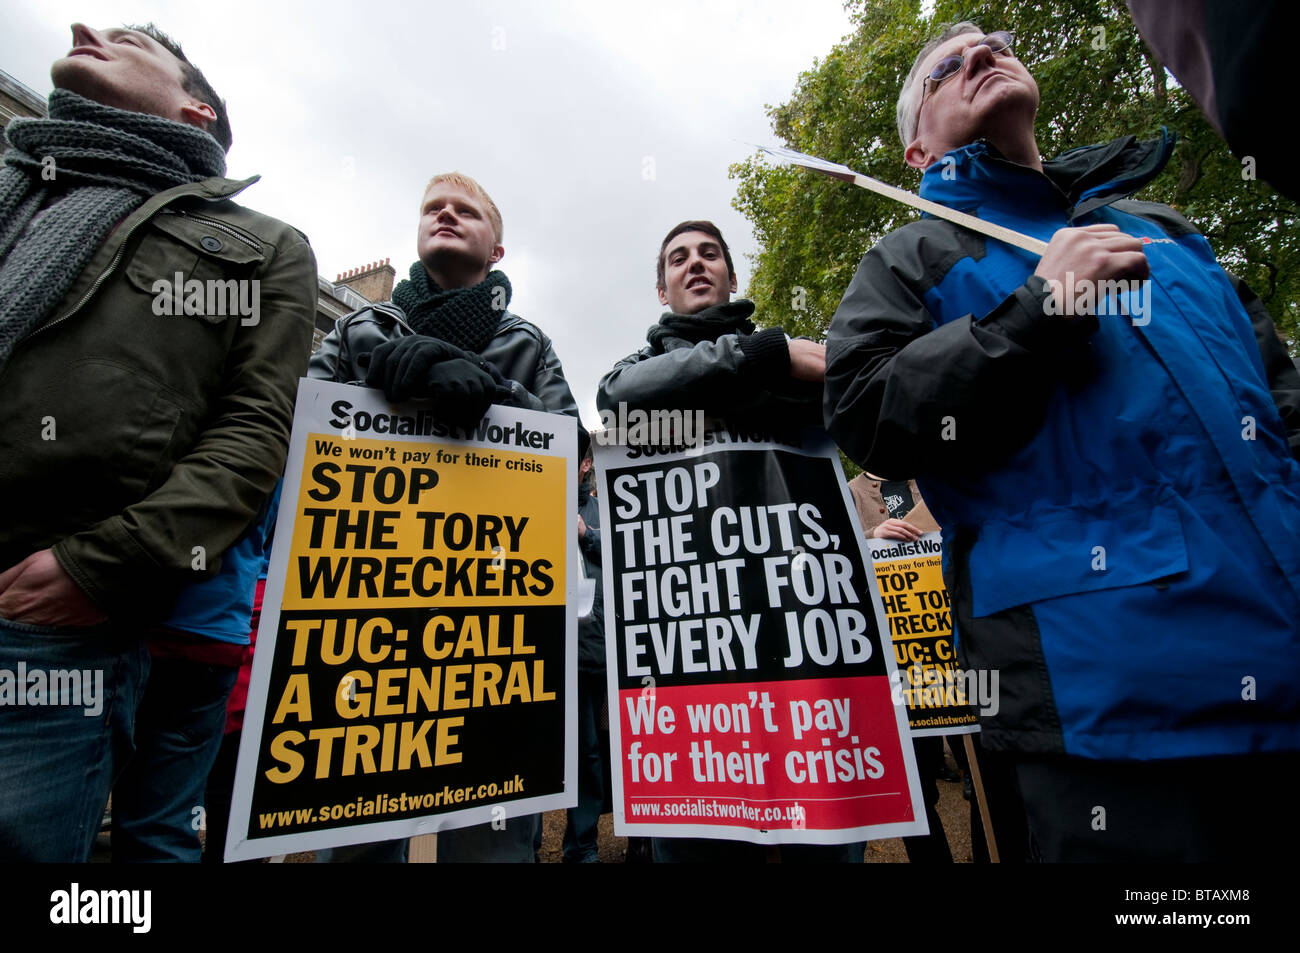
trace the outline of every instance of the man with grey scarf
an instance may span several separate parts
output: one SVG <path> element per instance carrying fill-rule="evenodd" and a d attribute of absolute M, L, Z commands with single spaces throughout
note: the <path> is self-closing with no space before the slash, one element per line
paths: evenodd
<path fill-rule="evenodd" d="M 307 363 L 315 298 L 315 261 L 304 235 L 228 200 L 253 182 L 224 179 L 230 128 L 223 103 L 174 42 L 152 27 L 98 30 L 74 23 L 72 50 L 53 64 L 48 118 L 11 121 L 0 183 L 0 448 L 0 702 L 9 707 L 0 719 L 0 860 L 78 861 L 87 859 L 113 778 L 132 751 L 132 724 L 148 665 L 143 636 L 169 610 L 179 589 L 217 573 L 223 555 L 255 518 L 283 470 L 297 378 Z M 77 702 L 92 674 L 103 676 L 96 711 Z"/>

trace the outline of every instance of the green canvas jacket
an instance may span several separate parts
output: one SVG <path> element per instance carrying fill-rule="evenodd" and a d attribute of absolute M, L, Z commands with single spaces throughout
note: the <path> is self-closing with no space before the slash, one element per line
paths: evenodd
<path fill-rule="evenodd" d="M 95 603 L 112 616 L 155 617 L 166 611 L 179 587 L 215 573 L 222 554 L 248 526 L 283 473 L 297 382 L 309 358 L 317 284 L 315 258 L 305 236 L 284 223 L 229 202 L 257 177 L 242 181 L 214 178 L 160 192 L 118 224 L 47 321 L 20 342 L 0 375 L 0 571 L 49 546 L 60 564 Z M 188 308 L 168 291 L 178 281 L 204 291 Z M 230 298 L 230 279 L 244 283 L 242 299 Z"/>

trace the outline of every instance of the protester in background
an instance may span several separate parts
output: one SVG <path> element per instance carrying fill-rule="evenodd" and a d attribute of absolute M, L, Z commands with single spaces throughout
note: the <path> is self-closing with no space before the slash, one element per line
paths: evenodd
<path fill-rule="evenodd" d="M 539 328 L 506 310 L 513 292 L 507 275 L 493 267 L 504 257 L 502 217 L 496 205 L 478 182 L 456 171 L 432 177 L 423 196 L 417 233 L 417 260 L 394 289 L 392 301 L 369 306 L 341 318 L 311 360 L 309 377 L 381 388 L 389 401 L 426 400 L 438 418 L 465 428 L 479 421 L 493 402 L 572 416 L 578 429 L 579 456 L 590 443 L 550 339 Z M 532 862 L 539 815 L 509 818 L 503 830 L 485 824 L 438 833 L 439 862 L 483 861 Z M 405 861 L 406 840 L 318 851 L 318 860 Z"/>
<path fill-rule="evenodd" d="M 863 530 L 869 538 L 915 541 L 923 534 L 938 531 L 939 527 L 926 505 L 914 480 L 889 481 L 863 472 L 848 483 Z"/>
<path fill-rule="evenodd" d="M 870 538 L 915 542 L 925 533 L 938 531 L 939 527 L 925 506 L 914 481 L 889 481 L 863 472 L 848 483 L 864 533 Z M 943 736 L 912 737 L 930 834 L 902 838 L 910 864 L 951 863 L 953 859 L 937 808 L 940 796 L 937 780 L 944 767 Z"/>
<path fill-rule="evenodd" d="M 69 55 L 53 63 L 48 119 L 13 119 L 0 183 L 0 485 L 0 672 L 84 674 L 87 683 L 103 678 L 94 705 L 41 704 L 6 707 L 0 721 L 0 860 L 81 861 L 88 859 L 112 782 L 132 751 L 133 721 L 147 668 L 146 627 L 166 617 L 179 590 L 220 570 L 222 555 L 244 534 L 265 503 L 284 467 L 296 385 L 309 353 L 316 295 L 316 264 L 306 238 L 289 226 L 229 201 L 253 182 L 223 178 L 232 134 L 224 104 L 177 44 L 153 27 L 94 30 L 77 22 Z M 179 272 L 185 282 L 209 281 L 203 304 L 173 308 L 185 289 L 172 286 Z M 227 299 L 210 309 L 215 284 Z"/>
<path fill-rule="evenodd" d="M 595 581 L 595 595 L 590 614 L 578 623 L 578 806 L 568 810 L 563 846 L 563 860 L 570 863 L 598 863 L 597 828 L 605 799 L 604 778 L 607 772 L 605 751 L 600 743 L 599 723 L 603 700 L 606 696 L 605 638 L 599 504 L 591 492 L 595 482 L 591 452 L 589 448 L 579 468 L 578 509 L 578 540 L 586 578 Z"/>
<path fill-rule="evenodd" d="M 829 329 L 825 408 L 828 428 L 846 454 L 874 473 L 913 474 L 944 531 L 945 567 L 963 667 L 1000 671 L 1000 707 L 980 720 L 986 749 L 1011 752 L 1038 856 L 1046 860 L 1236 860 L 1278 853 L 1279 814 L 1259 808 L 1258 793 L 1295 766 L 1300 745 L 1300 657 L 1295 650 L 1300 591 L 1300 380 L 1257 297 L 1218 267 L 1204 239 L 1172 208 L 1126 198 L 1161 172 L 1172 147 L 1166 139 L 1140 143 L 1128 138 L 1042 161 L 1033 130 L 1039 92 L 1008 36 L 963 23 L 947 29 L 921 51 L 899 97 L 898 124 L 908 163 L 924 172 L 921 195 L 1047 241 L 1042 258 L 933 217 L 891 232 L 865 255 Z"/>
<path fill-rule="evenodd" d="M 950 862 L 951 853 L 936 810 L 940 793 L 934 780 L 962 781 L 964 798 L 970 801 L 970 833 L 974 862 L 979 863 L 990 859 L 980 811 L 974 797 L 971 771 L 964 748 L 964 735 L 913 738 L 931 833 L 938 832 L 944 843 L 923 837 L 903 838 L 910 862 Z M 871 538 L 914 541 L 924 534 L 941 530 L 921 495 L 915 480 L 891 481 L 868 474 L 860 474 L 848 483 L 865 533 Z M 1028 845 L 1023 808 L 1015 783 L 1014 767 L 1002 755 L 982 750 L 978 732 L 970 736 L 976 751 L 1001 863 L 1024 862 Z M 950 775 L 942 750 L 945 737 L 963 776 Z M 954 643 L 959 643 L 959 634 L 954 630 Z"/>

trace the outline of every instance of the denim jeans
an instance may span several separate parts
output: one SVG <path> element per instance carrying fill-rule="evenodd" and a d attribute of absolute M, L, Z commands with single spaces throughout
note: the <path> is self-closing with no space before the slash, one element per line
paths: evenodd
<path fill-rule="evenodd" d="M 113 818 L 112 851 L 114 862 L 172 862 L 199 863 L 201 854 L 199 831 L 207 779 L 220 747 L 226 718 L 226 705 L 239 668 L 168 658 L 154 658 L 136 718 L 134 754 L 113 787 Z"/>
<path fill-rule="evenodd" d="M 87 862 L 114 778 L 132 752 L 135 714 L 149 662 L 143 640 L 109 623 L 83 628 L 37 626 L 0 619 L 0 861 Z M 45 704 L 18 704 L 17 692 L 22 691 L 26 702 L 36 701 L 33 678 L 38 671 L 48 681 L 54 673 L 66 691 L 44 693 Z M 80 673 L 89 691 L 72 692 L 69 679 L 73 670 Z M 26 686 L 17 684 L 19 672 L 25 673 Z"/>

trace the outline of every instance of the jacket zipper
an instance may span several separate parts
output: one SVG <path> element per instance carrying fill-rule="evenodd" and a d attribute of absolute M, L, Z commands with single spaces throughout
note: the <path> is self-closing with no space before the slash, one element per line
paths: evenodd
<path fill-rule="evenodd" d="M 239 240 L 259 253 L 263 253 L 263 247 L 252 238 L 225 224 L 184 210 L 176 209 L 163 214 L 173 214 L 191 219 L 223 232 Z"/>
<path fill-rule="evenodd" d="M 123 256 L 128 242 L 132 234 L 145 222 L 153 216 L 149 216 L 139 221 L 127 232 L 109 265 L 96 279 L 80 300 L 66 313 L 53 321 L 47 323 L 38 328 L 17 343 L 25 343 L 41 333 L 65 321 L 72 316 L 87 302 L 110 275 L 115 271 Z"/>

